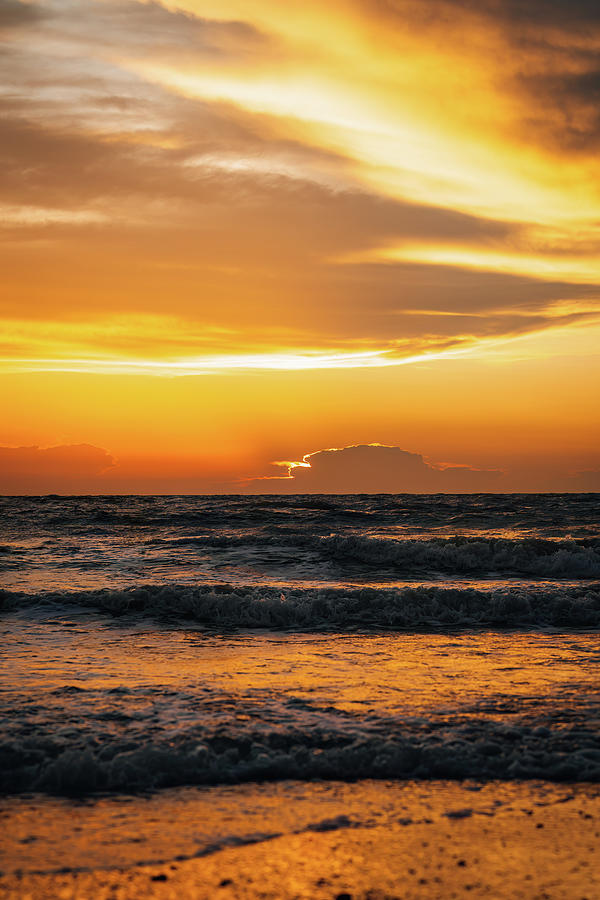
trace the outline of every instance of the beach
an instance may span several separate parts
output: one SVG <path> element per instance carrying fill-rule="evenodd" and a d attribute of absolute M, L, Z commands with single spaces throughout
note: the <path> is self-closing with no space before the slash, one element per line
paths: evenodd
<path fill-rule="evenodd" d="M 412 897 L 593 898 L 599 895 L 597 849 L 600 836 L 600 792 L 597 786 L 523 783 L 365 782 L 355 784 L 286 782 L 274 785 L 168 791 L 159 796 L 142 798 L 102 798 L 92 805 L 30 799 L 2 805 L 1 816 L 12 823 L 10 842 L 14 870 L 0 878 L 0 897 L 193 898 L 372 898 Z M 36 852 L 35 841 L 43 843 L 43 858 Z M 221 838 L 209 844 L 208 833 Z"/>

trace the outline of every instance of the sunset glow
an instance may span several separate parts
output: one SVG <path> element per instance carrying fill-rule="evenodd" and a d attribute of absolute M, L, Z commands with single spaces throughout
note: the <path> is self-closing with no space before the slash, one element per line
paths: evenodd
<path fill-rule="evenodd" d="M 3 46 L 0 226 L 2 230 L 1 359 L 3 493 L 73 490 L 59 471 L 47 475 L 35 453 L 87 446 L 97 451 L 98 467 L 81 451 L 79 488 L 85 492 L 232 492 L 257 488 L 282 475 L 273 460 L 303 460 L 324 449 L 382 444 L 477 472 L 501 472 L 505 490 L 592 490 L 598 483 L 598 338 L 600 334 L 600 135 L 597 112 L 598 18 L 587 5 L 474 3 L 467 0 L 334 0 L 330 3 L 262 0 L 11 0 L 0 13 L 0 40 Z"/>
<path fill-rule="evenodd" d="M 600 678 L 600 2 L 591 0 L 0 0 L 0 604 L 5 662 L 0 700 L 0 897 L 15 898 L 258 900 L 489 897 L 600 898 L 595 827 L 600 818 Z"/>

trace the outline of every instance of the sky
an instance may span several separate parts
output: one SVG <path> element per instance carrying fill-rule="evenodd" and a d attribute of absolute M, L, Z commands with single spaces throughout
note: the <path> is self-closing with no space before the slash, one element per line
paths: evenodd
<path fill-rule="evenodd" d="M 0 493 L 193 493 L 600 490 L 599 427 L 600 241 L 600 10 L 595 0 L 173 0 L 0 0 Z"/>

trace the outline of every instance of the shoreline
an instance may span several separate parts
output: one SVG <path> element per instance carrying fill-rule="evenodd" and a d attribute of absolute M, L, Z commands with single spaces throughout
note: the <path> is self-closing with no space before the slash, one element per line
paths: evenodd
<path fill-rule="evenodd" d="M 349 899 L 484 897 L 592 899 L 600 894 L 600 875 L 595 864 L 600 833 L 600 786 L 593 784 L 559 784 L 548 782 L 364 782 L 351 784 L 290 782 L 222 788 L 166 790 L 149 797 L 112 797 L 82 803 L 41 796 L 6 799 L 0 805 L 4 849 L 0 893 L 1 900 L 72 898 L 225 898 L 282 898 Z M 42 859 L 43 842 L 54 840 L 54 870 L 27 872 L 27 857 Z M 12 844 L 12 871 L 7 872 L 7 834 Z"/>

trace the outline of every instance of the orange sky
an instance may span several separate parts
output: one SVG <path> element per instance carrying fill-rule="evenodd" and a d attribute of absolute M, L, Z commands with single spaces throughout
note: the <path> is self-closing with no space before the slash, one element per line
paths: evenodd
<path fill-rule="evenodd" d="M 423 456 L 433 490 L 598 490 L 598 411 L 600 310 L 600 121 L 598 114 L 600 14 L 587 0 L 329 0 L 174 0 L 164 3 L 130 0 L 7 0 L 0 9 L 0 184 L 2 292 L 0 298 L 0 492 L 176 492 L 386 489 L 374 476 L 384 456 L 382 448 L 340 455 L 342 447 L 381 444 Z M 389 490 L 429 489 L 430 483 L 392 469 L 406 458 L 391 454 Z M 297 469 L 275 466 L 329 448 L 338 450 Z M 437 474 L 450 464 L 466 466 L 459 486 Z"/>

